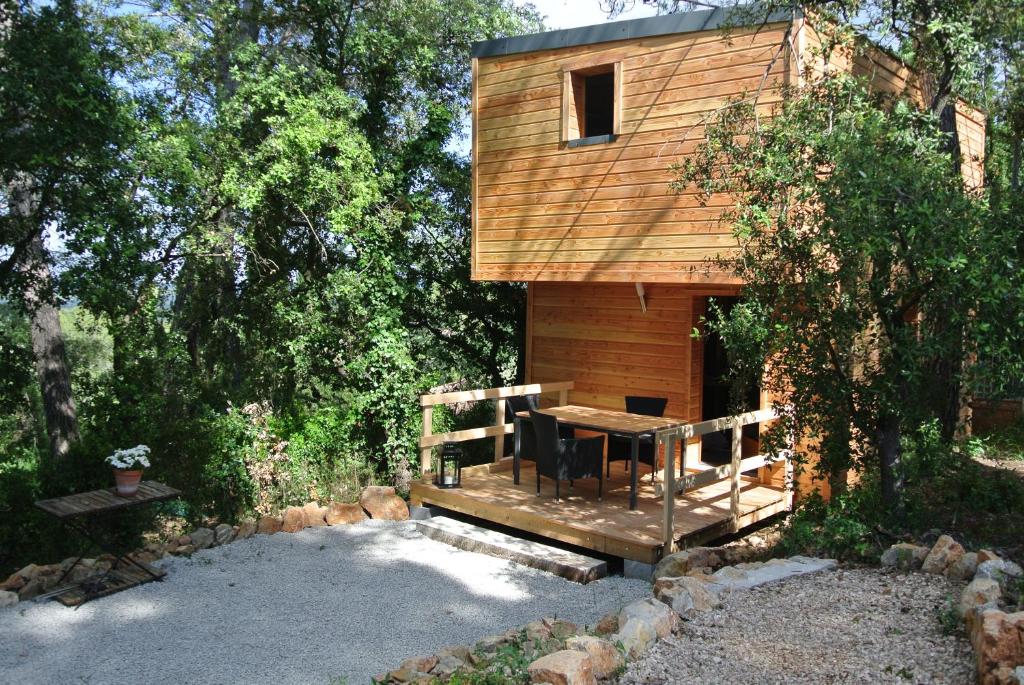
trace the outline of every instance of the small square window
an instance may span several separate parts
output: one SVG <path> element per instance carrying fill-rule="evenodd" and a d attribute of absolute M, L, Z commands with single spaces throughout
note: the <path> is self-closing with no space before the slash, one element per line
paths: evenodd
<path fill-rule="evenodd" d="M 573 147 L 582 144 L 609 142 L 618 134 L 621 93 L 619 63 L 573 69 L 566 69 L 564 73 L 562 127 L 562 141 Z"/>

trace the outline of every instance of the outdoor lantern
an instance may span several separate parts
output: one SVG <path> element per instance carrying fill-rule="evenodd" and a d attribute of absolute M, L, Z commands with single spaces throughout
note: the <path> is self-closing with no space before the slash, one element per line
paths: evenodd
<path fill-rule="evenodd" d="M 443 447 L 439 462 L 439 471 L 437 481 L 438 488 L 454 488 L 460 486 L 461 476 L 461 465 L 462 451 L 455 443 L 447 442 Z"/>

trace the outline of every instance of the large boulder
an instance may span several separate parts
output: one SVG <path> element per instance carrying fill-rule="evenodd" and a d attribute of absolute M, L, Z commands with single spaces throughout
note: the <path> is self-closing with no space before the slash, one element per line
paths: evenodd
<path fill-rule="evenodd" d="M 239 523 L 237 532 L 236 539 L 246 539 L 252 537 L 257 531 L 257 523 L 252 519 L 245 519 Z"/>
<path fill-rule="evenodd" d="M 327 525 L 325 518 L 328 510 L 315 502 L 310 502 L 302 507 L 305 527 L 322 527 Z"/>
<path fill-rule="evenodd" d="M 624 607 L 619 614 L 619 626 L 624 626 L 631 620 L 639 620 L 649 625 L 659 638 L 664 638 L 671 634 L 678 621 L 678 616 L 665 604 L 652 597 L 632 602 Z"/>
<path fill-rule="evenodd" d="M 999 601 L 1001 594 L 999 583 L 991 578 L 975 578 L 963 589 L 959 605 L 959 613 L 961 617 L 968 618 L 971 612 L 977 609 L 988 605 L 995 606 Z"/>
<path fill-rule="evenodd" d="M 232 526 L 225 523 L 223 523 L 216 526 L 214 530 L 215 545 L 222 545 L 231 542 L 235 536 L 235 532 Z"/>
<path fill-rule="evenodd" d="M 205 527 L 200 527 L 190 534 L 191 541 L 192 546 L 197 550 L 203 549 L 211 547 L 215 543 L 216 537 L 214 531 Z"/>
<path fill-rule="evenodd" d="M 594 676 L 599 679 L 608 679 L 624 665 L 624 656 L 613 643 L 599 637 L 587 635 L 569 637 L 565 644 L 566 648 L 586 653 L 590 658 Z"/>
<path fill-rule="evenodd" d="M 304 510 L 300 507 L 288 506 L 282 516 L 282 531 L 288 533 L 294 533 L 302 530 L 305 526 L 305 515 Z"/>
<path fill-rule="evenodd" d="M 351 524 L 360 522 L 366 519 L 367 515 L 359 504 L 352 504 L 332 502 L 328 506 L 325 518 L 327 525 Z"/>
<path fill-rule="evenodd" d="M 986 561 L 979 564 L 975 573 L 975 578 L 989 578 L 999 583 L 1004 594 L 1012 594 L 1020 582 L 1024 580 L 1024 572 L 1020 566 L 1014 562 L 1000 559 Z"/>
<path fill-rule="evenodd" d="M 275 516 L 264 515 L 259 520 L 257 524 L 257 532 L 261 534 L 274 534 L 281 531 L 282 529 L 283 522 L 281 517 Z"/>
<path fill-rule="evenodd" d="M 907 543 L 899 543 L 893 545 L 882 554 L 880 561 L 883 566 L 892 567 L 901 570 L 919 570 L 929 553 L 929 548 L 919 545 Z"/>
<path fill-rule="evenodd" d="M 658 639 L 657 631 L 647 622 L 636 618 L 632 618 L 622 624 L 617 632 L 608 637 L 610 641 L 621 644 L 629 658 L 636 659 L 643 655 Z"/>
<path fill-rule="evenodd" d="M 684 576 L 694 570 L 713 570 L 722 564 L 721 555 L 715 549 L 703 547 L 696 547 L 672 554 L 663 558 L 656 566 L 653 575 L 654 580 L 664 577 L 675 577 Z"/>
<path fill-rule="evenodd" d="M 977 560 L 978 556 L 977 553 L 970 552 L 964 554 L 957 560 L 948 566 L 944 571 L 944 575 L 951 580 L 958 581 L 970 580 L 974 576 L 978 564 Z"/>
<path fill-rule="evenodd" d="M 1007 614 L 997 609 L 988 609 L 981 612 L 979 618 L 971 625 L 969 637 L 975 653 L 978 683 L 982 685 L 1008 685 L 1013 674 L 1013 669 L 1018 665 L 1024 663 L 1024 612 Z"/>
<path fill-rule="evenodd" d="M 532 683 L 544 683 L 552 685 L 596 685 L 596 679 L 593 670 L 591 659 L 587 653 L 571 649 L 554 652 L 542 657 L 531 663 L 527 668 Z"/>
<path fill-rule="evenodd" d="M 409 519 L 409 512 L 407 504 L 402 498 L 398 497 L 394 488 L 386 486 L 367 486 L 361 493 L 359 499 L 360 506 L 374 519 L 394 520 L 399 521 Z"/>
<path fill-rule="evenodd" d="M 614 633 L 619 629 L 619 621 L 617 613 L 609 613 L 600 618 L 594 627 L 594 632 L 598 635 L 602 636 Z"/>
<path fill-rule="evenodd" d="M 947 567 L 956 562 L 965 554 L 964 548 L 951 537 L 947 535 L 942 535 L 938 539 L 922 563 L 921 570 L 926 573 L 937 574 L 943 574 Z"/>
<path fill-rule="evenodd" d="M 653 593 L 656 598 L 669 606 L 684 619 L 690 619 L 698 614 L 718 607 L 721 603 L 715 589 L 716 585 L 692 576 L 685 576 L 677 578 L 663 577 L 655 582 Z"/>

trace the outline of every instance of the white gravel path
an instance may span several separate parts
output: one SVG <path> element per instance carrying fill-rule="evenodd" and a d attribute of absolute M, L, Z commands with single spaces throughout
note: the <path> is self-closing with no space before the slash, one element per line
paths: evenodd
<path fill-rule="evenodd" d="M 650 592 L 648 583 L 613 576 L 584 586 L 507 561 L 461 550 L 422 537 L 411 523 L 368 522 L 357 525 L 310 529 L 294 534 L 260 535 L 184 558 L 165 560 L 170 573 L 164 582 L 144 585 L 70 609 L 55 602 L 25 603 L 0 611 L 0 683 L 26 685 L 37 683 L 259 684 L 288 685 L 339 682 L 360 685 L 408 657 L 432 652 L 446 645 L 464 644 L 544 616 L 556 615 L 579 623 L 594 623 L 603 614 Z"/>
<path fill-rule="evenodd" d="M 655 646 L 646 656 L 628 666 L 618 685 L 685 683 L 692 685 L 746 684 L 783 685 L 838 683 L 913 685 L 919 684 L 969 685 L 974 682 L 972 651 L 963 635 L 944 635 L 937 613 L 960 595 L 963 584 L 951 582 L 940 576 L 861 568 L 802 576 L 725 596 L 723 607 L 698 616 L 692 621 L 682 622 L 675 635 Z"/>

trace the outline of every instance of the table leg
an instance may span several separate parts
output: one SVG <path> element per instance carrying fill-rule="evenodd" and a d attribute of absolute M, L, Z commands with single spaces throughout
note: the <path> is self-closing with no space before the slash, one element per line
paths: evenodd
<path fill-rule="evenodd" d="M 513 465 L 514 485 L 520 485 L 520 461 L 521 439 L 521 420 L 517 415 L 514 419 L 514 448 Z"/>
<path fill-rule="evenodd" d="M 638 471 L 639 445 L 639 434 L 634 434 L 631 439 L 631 472 L 630 476 L 631 480 L 630 499 L 630 510 L 637 510 Z"/>

